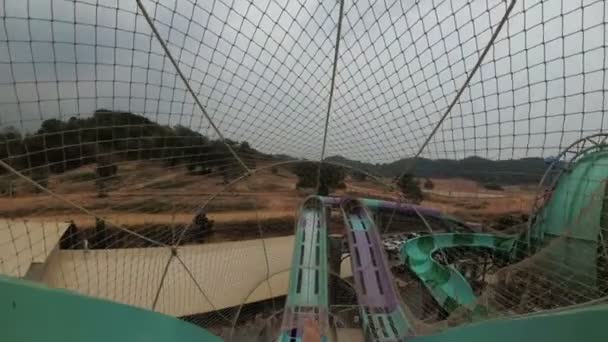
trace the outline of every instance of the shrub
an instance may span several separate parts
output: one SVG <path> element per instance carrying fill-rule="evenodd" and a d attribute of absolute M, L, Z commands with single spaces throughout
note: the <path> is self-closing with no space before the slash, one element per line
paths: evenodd
<path fill-rule="evenodd" d="M 40 185 L 46 188 L 48 187 L 49 173 L 49 171 L 47 167 L 39 167 L 30 171 L 30 176 L 32 180 L 33 180 Z M 43 191 L 37 187 L 33 187 L 34 192 L 39 193 Z"/>
<path fill-rule="evenodd" d="M 415 179 L 412 174 L 405 174 L 400 178 L 399 178 L 397 182 L 397 186 L 405 198 L 410 200 L 412 202 L 417 204 L 421 202 L 423 198 L 423 196 L 418 180 Z"/>
<path fill-rule="evenodd" d="M 367 179 L 367 175 L 365 173 L 355 170 L 354 170 L 351 175 L 354 180 L 359 181 L 364 181 Z"/>
<path fill-rule="evenodd" d="M 98 197 L 106 197 L 107 195 L 106 191 L 107 183 L 110 179 L 115 177 L 118 171 L 118 166 L 112 163 L 111 158 L 100 158 L 97 163 L 96 172 L 97 177 L 96 181 L 96 185 L 98 193 Z"/>
<path fill-rule="evenodd" d="M 329 164 L 324 163 L 320 166 L 316 163 L 312 162 L 302 162 L 297 164 L 292 168 L 293 172 L 299 178 L 295 188 L 316 188 L 318 184 L 318 194 L 325 196 L 335 189 L 343 189 L 347 187 L 344 183 L 346 175 L 344 168 Z M 320 168 L 320 179 L 319 176 L 319 166 Z"/>
<path fill-rule="evenodd" d="M 93 181 L 97 178 L 97 174 L 94 172 L 82 172 L 74 174 L 66 175 L 62 178 L 62 179 L 69 182 L 78 183 L 84 182 Z"/>
<path fill-rule="evenodd" d="M 10 197 L 14 197 L 15 195 L 15 185 L 12 179 L 4 176 L 0 178 L 0 195 L 2 195 Z"/>
<path fill-rule="evenodd" d="M 423 185 L 424 189 L 434 189 L 434 185 L 433 181 L 429 178 L 427 178 L 424 183 Z"/>
<path fill-rule="evenodd" d="M 500 185 L 496 183 L 486 183 L 482 186 L 486 189 L 489 190 L 501 191 L 504 191 L 504 188 Z"/>

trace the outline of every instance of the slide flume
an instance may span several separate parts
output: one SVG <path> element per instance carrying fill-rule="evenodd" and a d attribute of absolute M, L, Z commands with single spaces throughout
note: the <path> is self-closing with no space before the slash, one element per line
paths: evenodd
<path fill-rule="evenodd" d="M 511 251 L 515 242 L 515 238 L 500 237 L 491 234 L 471 233 L 440 233 L 422 236 L 407 241 L 401 248 L 400 256 L 403 263 L 420 278 L 435 299 L 446 311 L 450 312 L 459 306 L 470 306 L 474 303 L 476 298 L 470 285 L 464 276 L 451 265 L 444 265 L 433 259 L 433 254 L 440 249 L 454 247 L 483 247 L 505 252 Z"/>
<path fill-rule="evenodd" d="M 305 200 L 299 212 L 294 242 L 294 248 L 288 293 L 286 301 L 280 337 L 279 342 L 292 342 L 301 341 L 305 320 L 310 319 L 318 321 L 323 341 L 328 341 L 329 326 L 328 273 L 328 254 L 327 229 L 328 213 L 320 198 L 313 196 Z"/>
<path fill-rule="evenodd" d="M 344 200 L 341 205 L 347 229 L 347 235 L 351 258 L 351 263 L 360 310 L 363 321 L 363 327 L 366 341 L 401 341 L 411 334 L 411 325 L 402 307 L 394 285 L 392 281 L 392 276 L 388 262 L 384 254 L 382 243 L 374 222 L 364 205 L 358 200 Z"/>

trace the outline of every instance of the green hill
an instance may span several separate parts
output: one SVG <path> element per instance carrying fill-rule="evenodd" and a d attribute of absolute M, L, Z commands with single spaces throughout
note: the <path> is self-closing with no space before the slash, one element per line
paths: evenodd
<path fill-rule="evenodd" d="M 218 140 L 213 140 L 184 126 L 167 126 L 158 124 L 143 116 L 128 112 L 122 112 L 99 109 L 90 117 L 72 117 L 67 120 L 49 119 L 42 122 L 40 128 L 34 133 L 24 135 L 13 127 L 5 127 L 0 133 L 0 158 L 19 170 L 60 173 L 88 164 L 98 163 L 103 159 L 103 163 L 112 163 L 122 160 L 157 160 L 166 166 L 185 165 L 192 169 L 196 166 L 200 168 L 225 167 L 234 162 L 228 149 L 224 143 Z M 269 157 L 251 148 L 247 141 L 239 142 L 225 140 L 228 145 L 252 163 L 257 159 Z M 0 173 L 7 172 L 2 167 Z"/>
<path fill-rule="evenodd" d="M 534 183 L 540 180 L 548 166 L 542 158 L 525 158 L 514 160 L 491 160 L 478 157 L 468 157 L 461 160 L 449 160 L 445 159 L 433 160 L 421 158 L 415 163 L 414 175 L 418 177 L 439 178 L 450 178 L 459 177 L 473 180 L 482 183 L 496 183 L 505 185 L 512 184 Z M 342 164 L 371 173 L 378 176 L 387 177 L 398 177 L 413 160 L 409 158 L 401 159 L 390 163 L 374 164 L 351 160 L 340 156 L 332 156 L 325 160 Z"/>

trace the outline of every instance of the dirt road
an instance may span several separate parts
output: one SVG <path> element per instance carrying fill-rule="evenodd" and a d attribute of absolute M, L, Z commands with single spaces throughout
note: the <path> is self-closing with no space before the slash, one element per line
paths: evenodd
<path fill-rule="evenodd" d="M 133 226 L 144 225 L 150 223 L 157 225 L 167 224 L 168 225 L 179 223 L 185 224 L 191 222 L 193 214 L 189 212 L 171 214 L 167 213 L 153 214 L 131 213 L 100 213 L 100 216 L 108 222 L 117 225 L 124 225 Z M 290 210 L 268 210 L 250 211 L 239 211 L 215 213 L 208 214 L 209 218 L 217 223 L 233 223 L 271 219 L 294 217 L 296 211 Z M 49 222 L 63 222 L 72 220 L 80 227 L 92 227 L 95 223 L 95 217 L 84 214 L 63 214 L 39 216 L 27 218 L 31 220 Z M 17 221 L 21 219 L 16 218 Z"/>

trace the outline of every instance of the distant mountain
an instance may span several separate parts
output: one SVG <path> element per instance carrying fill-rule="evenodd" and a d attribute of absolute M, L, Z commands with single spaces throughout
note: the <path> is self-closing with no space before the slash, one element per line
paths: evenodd
<path fill-rule="evenodd" d="M 474 156 L 459 160 L 453 160 L 441 159 L 435 160 L 419 158 L 415 165 L 414 173 L 415 177 L 442 178 L 451 178 L 460 177 L 483 183 L 496 183 L 506 185 L 513 184 L 534 183 L 540 180 L 548 166 L 542 158 L 525 158 L 514 160 L 491 160 Z M 330 156 L 326 160 L 362 170 L 378 176 L 387 177 L 397 177 L 404 171 L 413 160 L 412 158 L 401 159 L 390 163 L 374 164 L 351 160 L 340 156 Z"/>

